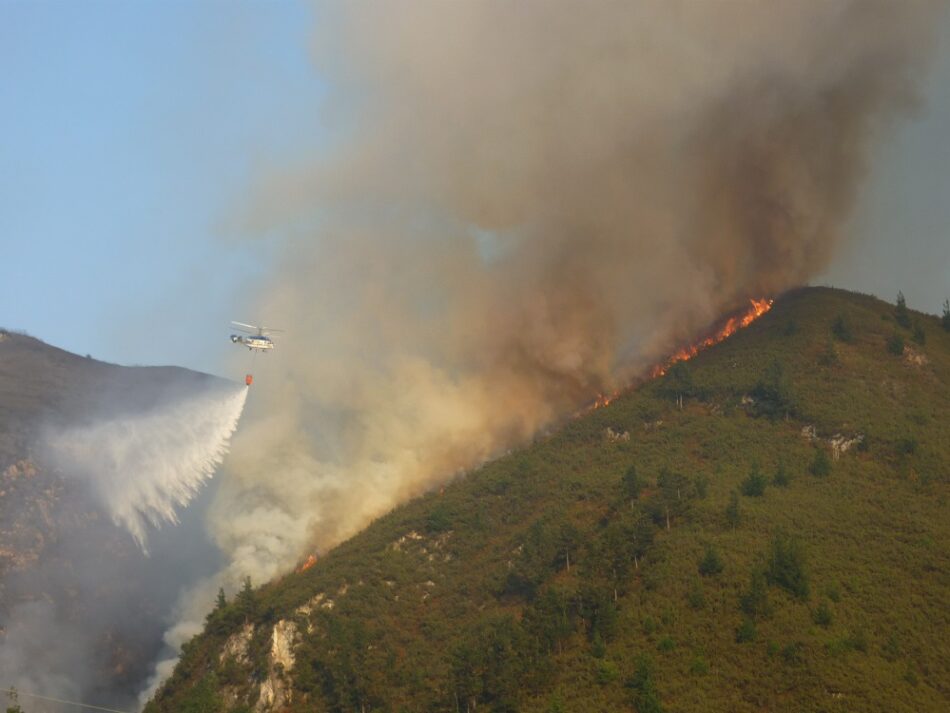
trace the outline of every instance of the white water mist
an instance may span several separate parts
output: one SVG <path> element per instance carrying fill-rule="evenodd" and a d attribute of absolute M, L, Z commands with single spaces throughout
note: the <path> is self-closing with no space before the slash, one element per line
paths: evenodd
<path fill-rule="evenodd" d="M 177 509 L 186 506 L 213 474 L 224 458 L 244 407 L 248 390 L 242 386 L 225 392 L 215 390 L 179 397 L 145 411 L 101 420 L 87 425 L 50 432 L 46 439 L 46 446 L 57 464 L 69 475 L 84 479 L 117 525 L 126 528 L 143 550 L 147 550 L 148 528 L 178 522 Z"/>

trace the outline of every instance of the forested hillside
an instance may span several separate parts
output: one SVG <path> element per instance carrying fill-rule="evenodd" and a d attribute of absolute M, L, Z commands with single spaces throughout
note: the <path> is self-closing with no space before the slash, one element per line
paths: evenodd
<path fill-rule="evenodd" d="M 220 599 L 202 634 L 187 645 L 175 673 L 145 710 L 149 713 L 232 711 L 640 711 L 950 711 L 950 323 L 872 298 L 836 290 L 812 288 L 782 296 L 769 313 L 731 338 L 536 441 L 392 512 L 300 573 Z"/>

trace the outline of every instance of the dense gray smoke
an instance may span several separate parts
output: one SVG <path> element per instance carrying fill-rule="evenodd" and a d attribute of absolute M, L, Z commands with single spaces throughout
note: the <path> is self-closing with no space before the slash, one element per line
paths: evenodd
<path fill-rule="evenodd" d="M 228 473 L 212 509 L 212 532 L 230 559 L 225 580 L 249 574 L 259 581 L 291 566 L 308 548 L 325 549 L 395 504 L 525 439 L 604 392 L 610 392 L 747 298 L 771 295 L 800 284 L 825 267 L 844 229 L 872 148 L 894 119 L 914 105 L 914 80 L 930 50 L 938 3 L 803 0 L 787 3 L 727 2 L 484 2 L 342 3 L 323 13 L 314 42 L 318 71 L 333 84 L 327 120 L 335 138 L 334 149 L 310 166 L 266 177 L 245 220 L 249 234 L 282 238 L 279 268 L 258 303 L 260 318 L 291 331 L 259 372 Z"/>
<path fill-rule="evenodd" d="M 787 3 L 709 2 L 585 3 L 574 2 L 346 3 L 324 18 L 315 40 L 318 69 L 335 84 L 336 120 L 350 124 L 332 155 L 304 170 L 268 179 L 248 220 L 254 234 L 285 235 L 280 269 L 261 301 L 260 314 L 293 331 L 271 361 L 235 446 L 236 458 L 216 506 L 215 532 L 241 572 L 268 575 L 292 562 L 309 542 L 325 548 L 398 502 L 522 439 L 601 393 L 623 385 L 643 367 L 748 298 L 774 294 L 803 282 L 827 264 L 849 215 L 872 143 L 914 100 L 914 80 L 930 48 L 937 3 L 823 1 Z"/>
<path fill-rule="evenodd" d="M 934 4 L 824 1 L 790 3 L 411 3 L 342 5 L 315 41 L 320 69 L 337 84 L 342 117 L 357 124 L 333 156 L 306 171 L 269 182 L 253 215 L 255 230 L 286 233 L 283 262 L 259 311 L 292 331 L 256 396 L 259 400 L 237 441 L 231 481 L 221 494 L 215 531 L 242 571 L 269 574 L 298 557 L 309 539 L 323 547 L 344 537 L 393 504 L 523 438 L 600 393 L 615 390 L 646 364 L 747 298 L 773 294 L 804 282 L 828 262 L 855 197 L 872 140 L 913 100 L 913 76 L 928 47 Z"/>

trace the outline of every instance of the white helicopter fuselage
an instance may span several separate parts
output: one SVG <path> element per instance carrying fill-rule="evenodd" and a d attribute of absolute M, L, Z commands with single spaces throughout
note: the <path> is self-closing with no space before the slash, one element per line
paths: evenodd
<path fill-rule="evenodd" d="M 266 336 L 254 335 L 240 335 L 232 334 L 230 337 L 232 342 L 238 344 L 245 346 L 250 350 L 260 350 L 262 351 L 274 349 L 274 344 L 272 340 Z"/>

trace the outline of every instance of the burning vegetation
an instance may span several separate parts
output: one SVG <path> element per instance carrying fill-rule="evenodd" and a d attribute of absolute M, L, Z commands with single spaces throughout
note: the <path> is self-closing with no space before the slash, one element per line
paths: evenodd
<path fill-rule="evenodd" d="M 312 553 L 294 570 L 299 574 L 308 570 L 316 564 L 318 558 L 317 558 L 316 554 Z"/>
<path fill-rule="evenodd" d="M 654 367 L 651 372 L 651 379 L 664 375 L 671 366 L 678 362 L 689 360 L 705 349 L 720 343 L 740 329 L 746 327 L 771 309 L 774 300 L 768 298 L 750 299 L 750 306 L 741 312 L 728 317 L 724 323 L 708 336 L 695 343 L 681 349 L 674 354 L 664 363 Z"/>
<path fill-rule="evenodd" d="M 773 299 L 764 297 L 759 299 L 750 299 L 748 308 L 737 312 L 729 316 L 707 336 L 687 346 L 680 349 L 663 362 L 654 366 L 649 373 L 650 380 L 664 375 L 670 367 L 677 363 L 691 359 L 702 351 L 723 341 L 739 330 L 746 327 L 769 311 L 773 304 Z M 610 395 L 600 394 L 584 412 L 597 409 L 608 405 L 623 392 L 622 390 Z"/>

